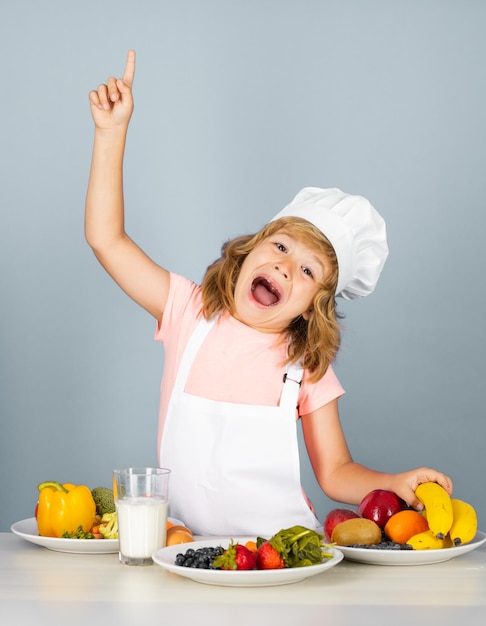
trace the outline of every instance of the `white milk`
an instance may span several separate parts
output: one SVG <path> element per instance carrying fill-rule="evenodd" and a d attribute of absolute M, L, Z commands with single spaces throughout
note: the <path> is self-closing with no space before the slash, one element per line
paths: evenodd
<path fill-rule="evenodd" d="M 124 557 L 143 558 L 151 557 L 153 553 L 165 545 L 166 541 L 166 534 L 168 510 L 168 501 L 153 497 L 136 497 L 117 500 L 116 505 L 118 519 L 120 551 Z"/>

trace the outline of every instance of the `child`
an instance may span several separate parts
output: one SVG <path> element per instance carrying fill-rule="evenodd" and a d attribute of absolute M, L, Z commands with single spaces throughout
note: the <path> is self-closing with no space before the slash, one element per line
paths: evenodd
<path fill-rule="evenodd" d="M 135 52 L 129 51 L 123 79 L 110 78 L 89 96 L 95 127 L 94 147 L 86 205 L 86 238 L 102 265 L 122 289 L 157 320 L 156 339 L 164 343 L 165 359 L 162 387 L 158 452 L 160 464 L 171 469 L 171 514 L 183 520 L 195 533 L 203 535 L 267 535 L 296 524 L 318 529 L 319 523 L 301 488 L 296 423 L 301 418 L 306 447 L 318 482 L 326 494 L 334 500 L 355 505 L 373 488 L 394 491 L 412 507 L 422 508 L 413 491 L 420 482 L 435 481 L 452 493 L 452 479 L 437 471 L 425 467 L 398 474 L 377 472 L 352 461 L 340 423 L 337 400 L 344 393 L 331 367 L 341 339 L 334 301 L 337 294 L 349 299 L 372 293 L 388 253 L 383 220 L 364 198 L 343 193 L 337 189 L 304 188 L 293 201 L 257 234 L 238 238 L 224 245 L 221 258 L 208 268 L 201 287 L 158 266 L 125 234 L 122 171 L 126 135 L 133 108 L 132 90 L 135 68 Z"/>

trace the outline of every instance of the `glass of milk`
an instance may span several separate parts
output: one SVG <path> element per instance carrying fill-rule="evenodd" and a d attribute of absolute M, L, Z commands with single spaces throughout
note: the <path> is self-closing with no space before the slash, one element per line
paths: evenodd
<path fill-rule="evenodd" d="M 119 558 L 121 563 L 129 565 L 153 565 L 152 554 L 165 545 L 168 513 L 169 495 L 168 489 L 170 469 L 160 468 L 132 467 L 123 469 L 117 469 L 113 471 L 114 483 L 114 492 L 118 523 L 119 545 Z"/>

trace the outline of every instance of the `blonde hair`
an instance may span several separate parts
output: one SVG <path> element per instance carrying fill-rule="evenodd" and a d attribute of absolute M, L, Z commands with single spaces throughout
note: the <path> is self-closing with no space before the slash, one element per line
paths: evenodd
<path fill-rule="evenodd" d="M 315 382 L 322 378 L 335 357 L 340 346 L 340 328 L 336 311 L 335 294 L 338 277 L 338 264 L 334 249 L 322 232 L 309 222 L 300 218 L 284 217 L 269 223 L 256 234 L 241 236 L 227 242 L 222 246 L 221 257 L 209 266 L 202 282 L 202 311 L 205 318 L 210 319 L 226 309 L 233 314 L 235 288 L 242 264 L 249 253 L 264 240 L 278 231 L 285 231 L 325 258 L 331 271 L 319 285 L 319 289 L 314 299 L 311 312 L 307 321 L 300 315 L 283 331 L 288 343 L 288 357 L 284 364 L 301 362 L 302 367 L 310 372 L 309 382 Z"/>

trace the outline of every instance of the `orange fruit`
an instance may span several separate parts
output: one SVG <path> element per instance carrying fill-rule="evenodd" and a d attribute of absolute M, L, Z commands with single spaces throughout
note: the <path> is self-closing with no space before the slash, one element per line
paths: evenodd
<path fill-rule="evenodd" d="M 167 520 L 167 523 L 166 528 L 168 529 L 173 527 L 174 526 L 173 522 L 172 522 L 169 520 Z"/>
<path fill-rule="evenodd" d="M 429 530 L 427 519 L 420 513 L 411 509 L 406 509 L 396 513 L 389 518 L 384 528 L 384 533 L 389 540 L 402 544 L 415 535 Z"/>
<path fill-rule="evenodd" d="M 251 551 L 255 553 L 257 552 L 257 545 L 255 541 L 248 541 L 245 543 L 245 547 L 246 547 Z"/>
<path fill-rule="evenodd" d="M 188 528 L 184 526 L 175 525 L 167 530 L 166 543 L 167 546 L 175 545 L 184 543 L 193 542 L 194 538 L 192 531 Z"/>

